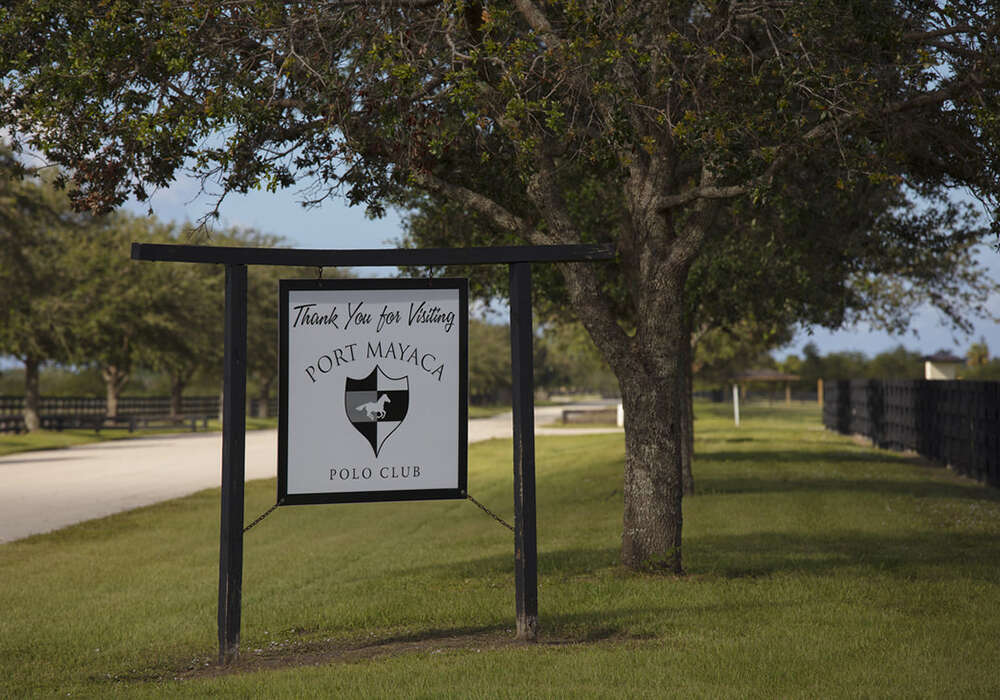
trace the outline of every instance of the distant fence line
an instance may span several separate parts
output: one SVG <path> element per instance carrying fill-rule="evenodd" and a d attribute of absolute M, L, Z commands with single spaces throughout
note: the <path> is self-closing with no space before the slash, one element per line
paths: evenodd
<path fill-rule="evenodd" d="M 107 402 L 105 398 L 89 397 L 41 397 L 39 411 L 40 415 L 104 415 L 107 411 Z M 150 397 L 123 397 L 118 400 L 118 413 L 141 416 L 162 415 L 170 412 L 170 396 L 152 396 Z M 209 415 L 218 414 L 221 397 L 217 396 L 188 396 L 182 397 L 181 413 L 186 414 Z M 20 415 L 24 409 L 24 396 L 0 396 L 0 415 Z"/>
<path fill-rule="evenodd" d="M 766 401 L 773 404 L 783 403 L 785 399 L 784 387 L 775 387 L 773 391 L 753 389 L 745 392 L 740 401 L 749 402 L 762 402 Z M 694 391 L 693 396 L 697 398 L 706 399 L 716 403 L 732 403 L 732 388 L 728 386 L 725 388 Z M 793 389 L 790 393 L 790 398 L 792 402 L 817 404 L 818 399 L 818 393 L 816 389 L 809 389 L 805 390 Z"/>
<path fill-rule="evenodd" d="M 49 397 L 41 397 L 39 411 L 43 428 L 54 429 L 61 425 L 63 419 L 72 418 L 103 416 L 107 414 L 107 402 L 105 398 L 89 397 Z M 140 418 L 150 418 L 164 416 L 170 413 L 170 396 L 152 396 L 148 397 L 123 397 L 118 400 L 118 415 Z M 20 419 L 24 411 L 24 396 L 0 396 L 0 432 L 16 432 L 24 428 Z M 210 396 L 183 396 L 181 406 L 181 415 L 202 417 L 217 416 L 220 411 L 220 395 Z M 249 414 L 255 416 L 265 416 L 261 399 L 252 399 Z M 266 415 L 272 416 L 277 414 L 277 398 L 268 400 Z"/>
<path fill-rule="evenodd" d="M 829 382 L 826 386 L 822 423 L 828 428 L 846 434 L 858 434 L 868 437 L 879 447 L 898 450 L 911 450 L 930 459 L 944 463 L 958 472 L 1000 488 L 1000 381 L 909 381 L 851 380 Z"/>

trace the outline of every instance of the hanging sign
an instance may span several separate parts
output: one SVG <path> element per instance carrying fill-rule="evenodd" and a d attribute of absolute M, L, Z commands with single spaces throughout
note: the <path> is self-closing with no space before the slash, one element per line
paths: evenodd
<path fill-rule="evenodd" d="M 279 289 L 280 387 L 278 502 L 282 504 L 465 498 L 467 486 L 467 436 L 468 282 L 463 279 L 404 280 L 393 279 L 339 280 L 281 280 Z"/>

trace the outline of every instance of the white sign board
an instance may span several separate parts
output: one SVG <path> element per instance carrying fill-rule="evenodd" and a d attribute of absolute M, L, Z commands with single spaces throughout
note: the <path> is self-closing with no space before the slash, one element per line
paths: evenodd
<path fill-rule="evenodd" d="M 279 318 L 281 339 L 278 492 L 279 504 L 294 504 L 456 498 L 467 496 L 467 431 L 468 285 L 465 279 L 402 280 L 395 279 L 335 280 L 283 280 L 280 284 Z"/>

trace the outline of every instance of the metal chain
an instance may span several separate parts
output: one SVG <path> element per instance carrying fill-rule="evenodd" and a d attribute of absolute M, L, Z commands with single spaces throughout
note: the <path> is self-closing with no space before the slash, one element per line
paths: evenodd
<path fill-rule="evenodd" d="M 484 511 L 500 524 L 513 532 L 514 528 L 508 523 L 496 514 L 479 502 L 469 494 L 467 494 L 467 499 Z"/>
<path fill-rule="evenodd" d="M 280 504 L 276 503 L 252 522 L 248 525 L 243 528 L 243 533 L 245 533 L 258 524 L 278 508 Z"/>
<path fill-rule="evenodd" d="M 471 494 L 467 494 L 467 499 L 477 506 L 500 524 L 513 532 L 515 528 L 495 513 L 472 497 Z M 276 503 L 249 524 L 242 529 L 244 534 L 262 521 L 278 508 L 280 504 Z"/>

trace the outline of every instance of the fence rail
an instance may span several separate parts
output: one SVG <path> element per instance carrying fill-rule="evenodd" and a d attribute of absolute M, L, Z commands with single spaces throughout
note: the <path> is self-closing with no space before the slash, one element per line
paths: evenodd
<path fill-rule="evenodd" d="M 870 438 L 876 446 L 898 450 L 912 450 L 930 459 L 944 463 L 958 472 L 1000 488 L 1000 382 L 974 381 L 903 381 L 852 380 L 827 383 L 822 421 L 826 427 L 847 434 L 859 434 Z"/>
<path fill-rule="evenodd" d="M 39 411 L 42 416 L 53 415 L 104 415 L 108 412 L 106 399 L 91 397 L 41 397 Z M 119 399 L 118 413 L 139 416 L 164 415 L 170 413 L 170 396 L 153 396 L 151 397 L 124 397 Z M 215 415 L 219 412 L 220 396 L 184 396 L 182 400 L 181 413 L 188 415 Z M 24 396 L 0 396 L 0 415 L 21 415 L 24 409 Z"/>
<path fill-rule="evenodd" d="M 39 411 L 42 428 L 52 430 L 93 425 L 103 425 L 101 418 L 107 415 L 107 402 L 105 398 L 85 397 L 41 397 Z M 151 419 L 160 418 L 170 414 L 170 397 L 164 396 L 148 397 L 124 397 L 119 399 L 118 410 L 122 425 L 142 424 Z M 24 396 L 0 396 L 0 433 L 11 432 L 22 432 L 25 428 L 23 418 Z M 214 417 L 219 414 L 220 396 L 188 396 L 182 398 L 180 418 L 186 419 Z"/>

